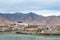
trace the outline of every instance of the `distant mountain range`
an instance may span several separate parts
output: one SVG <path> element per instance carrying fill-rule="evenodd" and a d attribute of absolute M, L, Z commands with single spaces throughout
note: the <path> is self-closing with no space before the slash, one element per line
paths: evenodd
<path fill-rule="evenodd" d="M 6 22 L 6 20 L 13 21 L 19 21 L 26 22 L 30 24 L 60 24 L 60 16 L 49 16 L 45 17 L 41 15 L 38 15 L 32 12 L 24 14 L 25 13 L 19 13 L 17 12 L 13 14 L 7 13 L 6 14 L 0 13 L 0 20 L 3 18 Z M 0 22 L 1 24 L 1 20 Z"/>

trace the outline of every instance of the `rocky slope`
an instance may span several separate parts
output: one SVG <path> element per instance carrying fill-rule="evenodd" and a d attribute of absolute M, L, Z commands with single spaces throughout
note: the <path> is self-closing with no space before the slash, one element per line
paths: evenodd
<path fill-rule="evenodd" d="M 17 12 L 17 13 L 14 13 L 14 14 L 9 14 L 8 12 L 7 14 L 2 14 L 2 13 L 0 13 L 0 23 L 3 23 L 3 22 L 8 22 L 8 19 L 9 21 L 22 21 L 22 22 L 26 22 L 30 24 L 60 24 L 60 16 L 48 16 L 48 17 L 45 17 L 41 15 L 38 15 L 32 12 L 26 14 L 20 13 Z M 2 17 L 4 17 L 3 19 Z M 7 20 L 7 21 L 6 21 Z"/>

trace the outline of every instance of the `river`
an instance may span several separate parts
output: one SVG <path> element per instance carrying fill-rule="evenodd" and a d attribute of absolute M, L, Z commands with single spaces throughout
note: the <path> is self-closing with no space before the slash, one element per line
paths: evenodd
<path fill-rule="evenodd" d="M 0 34 L 0 40 L 60 40 L 60 36 L 47 36 L 45 35 L 46 36 L 42 35 L 38 35 L 40 36 L 35 35 L 31 35 L 19 34 Z"/>

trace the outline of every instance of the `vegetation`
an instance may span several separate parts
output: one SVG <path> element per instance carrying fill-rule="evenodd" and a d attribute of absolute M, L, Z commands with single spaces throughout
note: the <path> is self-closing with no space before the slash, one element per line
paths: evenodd
<path fill-rule="evenodd" d="M 37 31 L 35 32 L 40 32 L 45 29 L 37 28 Z"/>
<path fill-rule="evenodd" d="M 60 31 L 60 28 L 58 28 L 56 29 Z"/>

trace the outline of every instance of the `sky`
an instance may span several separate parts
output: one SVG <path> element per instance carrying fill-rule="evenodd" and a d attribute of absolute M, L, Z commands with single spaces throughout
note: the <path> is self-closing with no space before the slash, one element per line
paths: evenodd
<path fill-rule="evenodd" d="M 8 13 L 21 12 L 25 13 L 30 12 L 35 12 L 35 13 L 40 15 L 47 16 L 56 15 L 56 16 L 60 15 L 60 0 L 0 0 L 0 12 L 4 13 Z"/>

